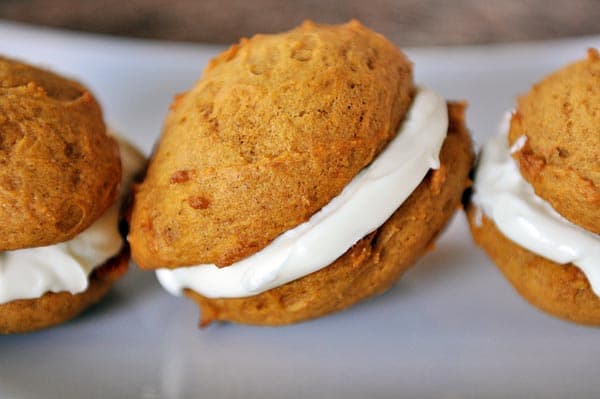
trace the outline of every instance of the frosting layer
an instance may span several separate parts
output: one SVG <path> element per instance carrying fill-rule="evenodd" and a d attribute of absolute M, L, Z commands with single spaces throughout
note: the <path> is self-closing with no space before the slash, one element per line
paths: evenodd
<path fill-rule="evenodd" d="M 514 148 L 508 148 L 508 130 L 510 118 L 510 113 L 505 119 L 500 130 L 500 134 L 490 140 L 483 148 L 475 178 L 472 202 L 492 220 L 500 231 L 512 241 L 538 255 L 560 264 L 572 263 L 580 268 L 587 278 L 593 291 L 600 297 L 600 236 L 575 225 L 560 215 L 548 202 L 536 195 L 533 188 L 524 180 L 519 171 L 518 166 L 511 156 L 511 152 L 515 152 L 525 144 L 526 137 L 522 136 L 515 143 Z"/>
<path fill-rule="evenodd" d="M 382 225 L 416 188 L 430 169 L 439 169 L 439 154 L 447 132 L 448 124 L 447 106 L 445 100 L 431 90 L 423 88 L 417 92 L 409 111 L 396 136 L 373 162 L 365 168 L 346 186 L 342 192 L 305 222 L 279 236 L 264 249 L 228 267 L 220 268 L 210 264 L 172 269 L 159 269 L 156 273 L 159 281 L 165 289 L 175 295 L 180 295 L 185 288 L 191 289 L 207 297 L 245 297 L 255 295 L 312 273 L 328 265 L 348 250 L 356 242 Z"/>
<path fill-rule="evenodd" d="M 9 302 L 13 300 L 38 298 L 47 292 L 58 292 L 67 291 L 73 294 L 81 293 L 88 288 L 88 275 L 97 267 L 103 264 L 121 250 L 123 243 L 118 227 L 121 201 L 127 193 L 135 175 L 144 166 L 144 158 L 124 140 L 117 138 L 122 164 L 121 199 L 114 204 L 97 220 L 89 227 L 71 240 L 48 246 L 0 252 L 0 304 Z"/>

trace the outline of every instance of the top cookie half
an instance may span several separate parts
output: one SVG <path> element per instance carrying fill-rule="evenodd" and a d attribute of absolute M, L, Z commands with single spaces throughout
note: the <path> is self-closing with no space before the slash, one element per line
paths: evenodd
<path fill-rule="evenodd" d="M 526 137 L 525 145 L 513 156 L 518 160 L 523 177 L 532 185 L 537 195 L 549 202 L 558 212 L 571 221 L 592 232 L 600 234 L 600 56 L 596 50 L 589 50 L 587 58 L 569 65 L 545 78 L 519 99 L 517 109 L 511 121 L 509 138 L 511 145 L 522 136 Z"/>
<path fill-rule="evenodd" d="M 395 46 L 383 37 L 353 21 L 344 25 L 328 26 L 307 22 L 289 32 L 273 35 L 257 35 L 250 39 L 244 39 L 211 61 L 201 78 L 191 90 L 175 98 L 144 181 L 137 189 L 129 237 L 134 258 L 144 268 L 171 267 L 209 263 L 226 266 L 260 250 L 279 235 L 305 221 L 340 192 L 359 171 L 371 162 L 393 137 L 411 102 L 414 90 L 410 62 Z"/>
<path fill-rule="evenodd" d="M 99 105 L 89 91 L 77 82 L 63 78 L 55 74 L 8 58 L 0 57 L 0 251 L 53 244 L 70 239 L 94 222 L 114 201 L 120 180 L 121 170 L 118 149 L 114 140 L 107 135 Z"/>

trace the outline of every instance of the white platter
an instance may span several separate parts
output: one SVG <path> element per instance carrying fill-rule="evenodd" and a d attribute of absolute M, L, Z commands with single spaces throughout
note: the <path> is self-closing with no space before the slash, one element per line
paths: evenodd
<path fill-rule="evenodd" d="M 171 297 L 156 284 L 153 274 L 132 269 L 103 302 L 72 322 L 41 332 L 17 336 L 0 336 L 0 398 L 262 398 L 368 398 L 391 397 L 448 398 L 539 397 L 543 398 L 600 397 L 600 331 L 563 322 L 541 313 L 524 302 L 471 240 L 463 214 L 458 214 L 438 243 L 392 290 L 346 311 L 306 323 L 282 328 L 261 328 L 218 323 L 204 330 L 197 329 L 198 311 L 189 300 Z M 101 100 L 109 126 L 123 133 L 148 154 L 160 131 L 162 120 L 173 95 L 190 87 L 219 47 L 130 40 L 74 34 L 0 21 L 0 53 L 24 59 L 75 77 L 89 85 Z M 566 63 L 584 56 L 587 47 L 600 45 L 600 36 L 557 41 L 513 45 L 405 50 L 415 64 L 417 80 L 451 98 L 469 100 L 468 123 L 478 143 L 495 133 L 503 112 L 511 107 L 516 95 L 527 90 L 541 76 Z"/>

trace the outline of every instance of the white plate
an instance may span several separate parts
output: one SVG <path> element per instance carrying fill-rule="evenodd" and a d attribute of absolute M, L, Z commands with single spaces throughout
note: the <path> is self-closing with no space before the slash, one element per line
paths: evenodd
<path fill-rule="evenodd" d="M 157 284 L 153 275 L 132 269 L 103 302 L 69 324 L 27 335 L 0 337 L 0 397 L 5 398 L 223 398 L 318 397 L 361 398 L 394 397 L 444 398 L 483 397 L 598 397 L 600 393 L 600 335 L 597 329 L 577 326 L 546 316 L 524 302 L 471 240 L 463 215 L 459 213 L 437 244 L 392 290 L 346 311 L 306 323 L 282 328 L 261 328 L 218 323 L 204 330 L 197 330 L 198 310 L 189 300 L 169 296 Z M 148 152 L 160 131 L 163 118 L 173 95 L 191 86 L 218 47 L 129 40 L 80 35 L 0 22 L 0 52 L 50 67 L 88 83 L 101 100 L 108 123 Z M 469 100 L 468 122 L 478 143 L 495 133 L 503 111 L 511 107 L 515 97 L 543 75 L 568 62 L 583 57 L 587 47 L 600 45 L 600 36 L 570 40 L 517 45 L 406 50 L 415 64 L 417 79 L 450 98 Z"/>

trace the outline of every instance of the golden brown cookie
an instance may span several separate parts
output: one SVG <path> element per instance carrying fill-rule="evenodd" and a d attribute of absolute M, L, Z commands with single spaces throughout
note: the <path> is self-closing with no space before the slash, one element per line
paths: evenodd
<path fill-rule="evenodd" d="M 115 201 L 121 173 L 121 167 L 117 145 L 114 140 L 107 135 L 100 108 L 92 94 L 80 84 L 43 70 L 0 56 L 0 251 L 53 244 L 70 239 L 90 225 Z"/>
<path fill-rule="evenodd" d="M 90 275 L 88 288 L 84 292 L 77 294 L 71 294 L 67 292 L 53 293 L 47 293 L 40 298 L 16 300 L 0 305 L 0 334 L 8 334 L 29 332 L 57 325 L 75 317 L 88 307 L 97 302 L 104 296 L 116 280 L 126 273 L 129 261 L 129 251 L 126 245 L 121 252 L 98 268 Z"/>
<path fill-rule="evenodd" d="M 259 35 L 243 40 L 212 60 L 201 78 L 191 90 L 178 96 L 173 103 L 145 180 L 137 189 L 129 238 L 134 260 L 143 268 L 176 267 L 204 263 L 226 266 L 257 252 L 282 233 L 307 220 L 341 191 L 358 172 L 372 161 L 393 137 L 412 100 L 413 90 L 411 64 L 394 45 L 381 36 L 354 21 L 338 26 L 317 25 L 308 22 L 288 32 L 274 35 Z"/>
<path fill-rule="evenodd" d="M 117 142 L 107 134 L 99 105 L 89 91 L 80 84 L 47 71 L 0 56 L 0 237 L 0 252 L 56 244 L 72 239 L 105 214 L 109 207 L 119 201 L 117 196 L 121 182 L 122 166 Z M 0 334 L 28 332 L 59 324 L 75 316 L 102 297 L 114 282 L 128 270 L 129 246 L 122 244 L 121 252 L 97 267 L 90 276 L 87 290 L 78 294 L 48 292 L 38 298 L 13 300 L 0 305 Z M 123 143 L 125 165 L 129 169 L 138 167 L 140 155 Z"/>
<path fill-rule="evenodd" d="M 561 265 L 539 256 L 518 245 L 503 235 L 497 228 L 493 222 L 483 215 L 481 226 L 475 223 L 477 209 L 472 203 L 468 209 L 468 217 L 472 234 L 475 240 L 486 252 L 520 294 L 533 305 L 553 315 L 582 324 L 600 325 L 600 299 L 591 289 L 587 279 L 577 266 L 571 264 Z"/>
<path fill-rule="evenodd" d="M 441 167 L 437 170 L 431 170 L 411 195 L 381 227 L 358 242 L 332 264 L 312 274 L 252 297 L 227 299 L 210 299 L 188 289 L 185 293 L 200 305 L 203 327 L 216 319 L 242 323 L 266 325 L 279 325 L 297 322 L 341 310 L 367 297 L 384 291 L 389 288 L 412 263 L 425 252 L 459 206 L 462 194 L 469 183 L 468 174 L 473 162 L 471 141 L 464 123 L 464 104 L 449 104 L 450 124 L 448 134 L 440 154 Z"/>
<path fill-rule="evenodd" d="M 527 139 L 524 147 L 513 155 L 519 163 L 522 175 L 533 187 L 537 195 L 549 202 L 558 212 L 574 223 L 596 234 L 600 234 L 600 56 L 597 50 L 589 50 L 587 59 L 569 65 L 547 77 L 533 87 L 530 92 L 519 99 L 517 109 L 511 121 L 509 138 L 512 145 L 523 134 Z"/>

